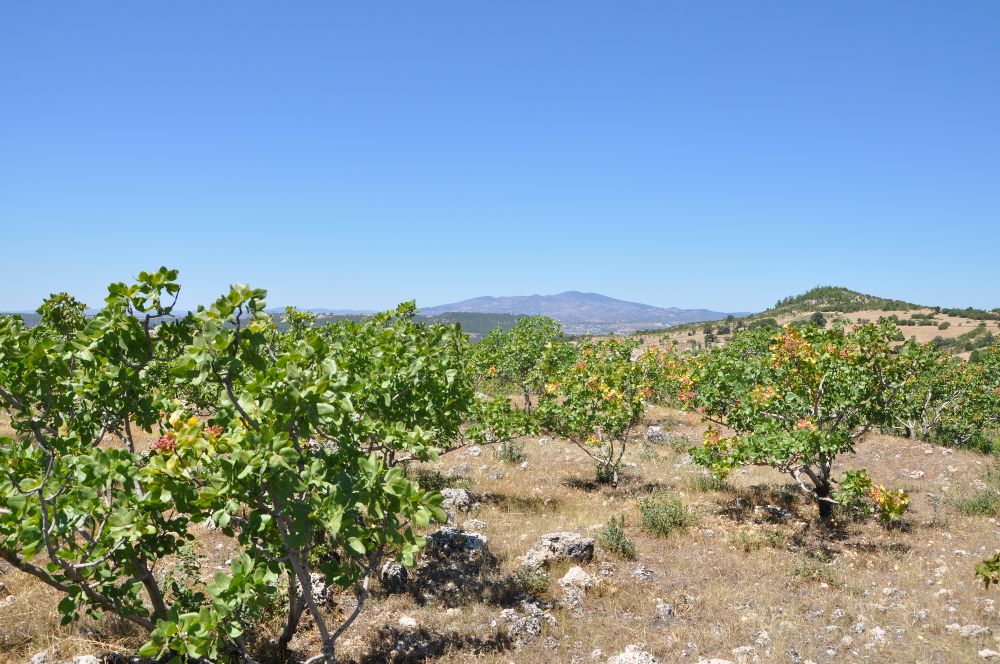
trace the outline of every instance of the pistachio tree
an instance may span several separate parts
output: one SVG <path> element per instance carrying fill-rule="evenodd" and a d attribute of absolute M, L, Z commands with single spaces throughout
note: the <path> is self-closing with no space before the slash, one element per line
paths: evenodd
<path fill-rule="evenodd" d="M 671 371 L 676 361 L 671 347 L 664 351 L 654 348 L 637 355 L 638 344 L 635 339 L 614 337 L 607 340 L 586 341 L 579 346 L 576 362 L 550 377 L 538 410 L 543 426 L 576 444 L 594 461 L 597 480 L 617 486 L 623 457 L 629 438 L 642 422 L 647 402 L 657 401 L 663 397 L 664 376 Z"/>
<path fill-rule="evenodd" d="M 146 482 L 141 457 L 134 452 L 133 426 L 149 430 L 159 420 L 160 406 L 144 388 L 144 370 L 152 363 L 169 359 L 156 352 L 180 348 L 186 339 L 180 323 L 154 330 L 154 323 L 168 317 L 179 289 L 174 271 L 163 270 L 139 275 L 136 285 L 112 284 L 104 309 L 79 331 L 80 323 L 41 325 L 28 331 L 16 317 L 0 318 L 0 402 L 9 414 L 16 438 L 0 440 L 0 555 L 5 561 L 65 594 L 58 607 L 66 622 L 79 617 L 81 610 L 95 617 L 109 611 L 150 631 L 167 609 L 155 570 L 157 562 L 174 553 L 189 537 L 187 511 L 198 492 L 191 486 L 180 487 L 172 494 L 153 491 Z M 143 589 L 152 609 L 142 603 Z"/>
<path fill-rule="evenodd" d="M 780 333 L 752 332 L 738 333 L 730 344 L 692 358 L 678 396 L 681 402 L 715 426 L 708 428 L 703 445 L 694 450 L 694 461 L 721 476 L 742 465 L 770 466 L 793 477 L 800 487 L 818 501 L 821 518 L 832 517 L 833 467 L 838 456 L 854 452 L 855 441 L 874 426 L 888 422 L 891 407 L 917 368 L 901 361 L 891 346 L 894 332 L 890 324 L 860 326 L 848 333 L 809 325 L 799 328 L 786 325 Z"/>
<path fill-rule="evenodd" d="M 140 274 L 135 285 L 112 284 L 105 309 L 69 338 L 43 325 L 28 331 L 17 317 L 0 319 L 0 399 L 10 414 L 17 437 L 0 441 L 0 557 L 65 594 L 59 607 L 66 621 L 110 611 L 150 632 L 141 655 L 225 661 L 234 650 L 253 662 L 248 631 L 277 604 L 286 624 L 276 647 L 286 648 L 306 610 L 313 616 L 322 644 L 314 660 L 336 661 L 336 642 L 363 609 L 373 573 L 390 557 L 410 566 L 424 541 L 414 530 L 445 518 L 439 493 L 427 492 L 405 477 L 399 459 L 434 459 L 437 440 L 450 441 L 472 394 L 462 369 L 460 329 L 430 329 L 405 322 L 413 308 L 405 306 L 374 321 L 373 328 L 324 336 L 315 327 L 276 337 L 272 318 L 263 312 L 265 291 L 238 284 L 214 303 L 178 320 L 170 315 L 179 288 L 174 271 Z M 242 554 L 205 589 L 208 597 L 166 598 L 156 566 L 193 538 L 191 523 L 211 522 L 241 543 Z M 356 592 L 355 606 L 339 619 L 317 605 L 312 581 L 317 573 L 328 585 Z M 147 371 L 158 363 L 168 364 L 172 382 L 219 396 L 202 408 L 148 382 Z M 158 441 L 142 455 L 135 448 L 134 427 L 157 431 Z M 351 361 L 353 353 L 384 354 L 382 361 Z M 274 586 L 281 579 L 286 591 L 279 597 Z"/>
<path fill-rule="evenodd" d="M 481 383 L 502 388 L 514 388 L 524 396 L 526 412 L 530 413 L 532 409 L 531 397 L 540 393 L 544 380 L 544 376 L 538 367 L 547 350 L 562 339 L 561 325 L 556 321 L 543 315 L 520 318 L 516 326 L 506 331 L 498 326 L 475 346 L 471 354 L 470 363 L 475 374 Z"/>

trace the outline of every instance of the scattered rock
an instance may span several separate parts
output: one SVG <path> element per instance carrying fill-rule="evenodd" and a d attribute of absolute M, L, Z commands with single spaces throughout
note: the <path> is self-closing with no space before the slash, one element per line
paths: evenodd
<path fill-rule="evenodd" d="M 464 489 L 445 488 L 440 491 L 444 498 L 441 507 L 448 511 L 469 512 L 475 499 L 471 491 Z"/>
<path fill-rule="evenodd" d="M 404 593 L 410 576 L 405 566 L 395 561 L 388 561 L 382 567 L 380 577 L 382 587 L 389 593 Z"/>
<path fill-rule="evenodd" d="M 569 560 L 579 563 L 589 561 L 593 558 L 595 540 L 591 538 L 585 538 L 576 533 L 566 532 L 548 533 L 540 537 L 538 542 L 528 551 L 523 562 L 524 567 L 535 568 L 546 566 L 551 563 Z"/>
<path fill-rule="evenodd" d="M 504 479 L 505 475 L 502 473 L 497 472 L 490 475 L 490 479 L 499 480 L 500 480 Z"/>
<path fill-rule="evenodd" d="M 472 446 L 465 452 L 465 456 L 470 457 L 478 457 L 482 456 L 483 452 L 482 448 L 478 446 Z"/>
<path fill-rule="evenodd" d="M 462 525 L 465 530 L 471 532 L 480 532 L 487 528 L 487 524 L 481 520 L 475 519 L 464 521 Z"/>
<path fill-rule="evenodd" d="M 399 619 L 399 625 L 404 628 L 408 629 L 412 629 L 416 628 L 418 624 L 416 620 L 411 617 L 404 616 Z"/>
<path fill-rule="evenodd" d="M 593 584 L 593 578 L 579 566 L 574 566 L 569 569 L 564 577 L 558 581 L 565 589 L 574 589 L 584 592 L 590 589 Z"/>
<path fill-rule="evenodd" d="M 49 656 L 48 652 L 44 651 L 35 654 L 30 660 L 28 664 L 49 664 Z"/>
<path fill-rule="evenodd" d="M 655 608 L 656 610 L 656 619 L 660 622 L 667 622 L 671 620 L 675 617 L 675 612 L 673 608 L 670 604 L 658 603 Z"/>
<path fill-rule="evenodd" d="M 488 546 L 489 539 L 482 534 L 467 532 L 457 528 L 445 526 L 426 536 L 427 546 L 423 549 L 416 569 L 410 571 L 409 589 L 419 597 L 422 592 L 431 598 L 436 596 L 444 598 L 446 604 L 457 603 L 483 591 L 482 571 L 484 564 L 493 559 Z"/>
<path fill-rule="evenodd" d="M 801 664 L 802 660 L 799 651 L 792 649 L 788 649 L 790 650 L 786 650 L 786 654 L 789 656 L 789 660 L 794 664 Z"/>
<path fill-rule="evenodd" d="M 660 443 L 668 441 L 668 435 L 662 431 L 661 426 L 648 426 L 645 432 L 645 436 L 648 441 L 652 443 Z"/>
<path fill-rule="evenodd" d="M 756 652 L 756 648 L 749 646 L 743 646 L 733 649 L 731 652 L 735 659 L 737 664 L 753 664 L 761 661 Z"/>
<path fill-rule="evenodd" d="M 869 634 L 869 642 L 873 645 L 885 644 L 887 641 L 887 633 L 882 627 L 874 627 Z"/>
<path fill-rule="evenodd" d="M 73 658 L 72 663 L 75 664 L 102 664 L 102 660 L 97 657 L 93 655 L 81 655 Z"/>
<path fill-rule="evenodd" d="M 842 608 L 838 608 L 833 611 L 832 618 L 835 619 L 841 619 L 846 617 L 846 613 Z"/>
<path fill-rule="evenodd" d="M 538 443 L 541 447 L 549 442 L 549 438 L 545 437 L 539 439 Z"/>
<path fill-rule="evenodd" d="M 645 651 L 637 645 L 628 645 L 623 653 L 608 659 L 608 664 L 659 664 L 659 661 L 650 653 Z"/>
<path fill-rule="evenodd" d="M 820 610 L 812 611 L 806 613 L 806 617 L 811 619 L 815 619 L 821 617 L 825 614 L 825 610 L 821 609 Z"/>
<path fill-rule="evenodd" d="M 508 634 L 513 637 L 524 636 L 537 636 L 541 634 L 542 627 L 539 618 L 532 616 L 528 616 L 514 619 L 508 630 Z"/>
<path fill-rule="evenodd" d="M 956 623 L 954 624 L 946 625 L 945 628 L 949 633 L 957 633 L 964 638 L 978 638 L 988 636 L 993 633 L 990 628 L 977 625 L 967 625 L 963 626 Z"/>
<path fill-rule="evenodd" d="M 319 573 L 310 573 L 310 580 L 313 599 L 317 605 L 324 606 L 332 603 L 335 591 L 334 587 L 328 587 L 325 581 L 324 575 Z"/>
<path fill-rule="evenodd" d="M 997 661 L 1000 660 L 1000 652 L 988 649 L 984 649 L 979 651 L 978 652 L 978 656 L 982 659 L 993 661 Z"/>
<path fill-rule="evenodd" d="M 644 566 L 640 566 L 636 567 L 632 574 L 639 578 L 645 580 L 650 580 L 654 578 L 655 574 L 652 570 Z"/>
<path fill-rule="evenodd" d="M 765 647 L 771 643 L 771 638 L 766 630 L 761 630 L 754 635 L 752 639 L 753 644 L 758 647 Z"/>
<path fill-rule="evenodd" d="M 858 622 L 851 627 L 851 632 L 858 635 L 863 634 L 866 630 L 866 626 L 864 622 Z"/>

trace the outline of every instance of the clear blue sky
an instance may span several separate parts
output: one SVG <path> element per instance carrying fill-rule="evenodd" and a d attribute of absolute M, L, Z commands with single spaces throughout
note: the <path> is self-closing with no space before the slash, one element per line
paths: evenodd
<path fill-rule="evenodd" d="M 589 291 L 660 306 L 756 311 L 817 284 L 843 285 L 870 293 L 942 306 L 1000 307 L 997 267 L 1000 220 L 1000 2 L 378 3 L 111 3 L 5 2 L 0 14 L 0 310 L 34 309 L 49 292 L 66 290 L 97 306 L 107 284 L 165 264 L 180 269 L 185 308 L 209 301 L 235 280 L 270 289 L 269 305 L 379 309 L 413 298 L 427 307 L 477 296 Z"/>

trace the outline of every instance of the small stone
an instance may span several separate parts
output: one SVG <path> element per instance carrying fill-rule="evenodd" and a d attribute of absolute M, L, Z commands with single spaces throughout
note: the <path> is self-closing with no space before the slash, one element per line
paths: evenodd
<path fill-rule="evenodd" d="M 441 505 L 442 509 L 449 511 L 464 512 L 469 512 L 474 501 L 474 497 L 470 490 L 464 489 L 445 488 L 440 491 L 444 499 Z"/>
<path fill-rule="evenodd" d="M 527 469 L 529 467 L 529 463 L 526 461 L 519 466 L 523 469 Z"/>
<path fill-rule="evenodd" d="M 737 664 L 752 664 L 761 660 L 756 654 L 756 649 L 751 646 L 742 646 L 734 649 L 731 652 L 735 659 Z"/>
<path fill-rule="evenodd" d="M 545 566 L 553 562 L 560 562 L 566 560 L 571 560 L 578 563 L 589 561 L 593 558 L 595 540 L 591 538 L 585 538 L 576 533 L 566 532 L 557 532 L 543 535 L 533 547 L 527 552 L 522 566 L 535 568 Z"/>
<path fill-rule="evenodd" d="M 802 660 L 800 655 L 798 651 L 793 649 L 790 649 L 786 651 L 792 664 L 801 664 Z"/>
<path fill-rule="evenodd" d="M 501 473 L 497 472 L 490 475 L 490 478 L 496 480 L 501 480 L 505 477 L 503 473 Z"/>
<path fill-rule="evenodd" d="M 993 633 L 990 628 L 977 625 L 967 625 L 963 626 L 956 623 L 944 626 L 949 633 L 957 633 L 964 638 L 979 638 L 987 636 Z"/>
<path fill-rule="evenodd" d="M 754 635 L 752 639 L 753 644 L 758 647 L 765 647 L 771 643 L 771 638 L 766 630 L 761 630 Z"/>
<path fill-rule="evenodd" d="M 409 629 L 416 628 L 418 624 L 416 620 L 411 617 L 404 616 L 399 619 L 399 625 L 404 628 Z"/>
<path fill-rule="evenodd" d="M 866 630 L 866 626 L 864 622 L 858 622 L 851 627 L 851 632 L 858 635 L 863 634 Z"/>
<path fill-rule="evenodd" d="M 874 627 L 869 634 L 869 642 L 874 645 L 883 644 L 887 642 L 887 635 L 885 630 L 880 627 Z"/>
<path fill-rule="evenodd" d="M 978 651 L 978 656 L 982 659 L 993 661 L 997 661 L 1000 660 L 1000 652 L 995 651 L 990 649 L 985 649 Z"/>
<path fill-rule="evenodd" d="M 654 578 L 655 574 L 652 570 L 644 566 L 639 565 L 633 572 L 634 575 L 639 578 L 645 580 L 650 580 Z"/>
<path fill-rule="evenodd" d="M 832 615 L 833 619 L 841 619 L 846 617 L 846 612 L 840 608 L 836 608 Z"/>
<path fill-rule="evenodd" d="M 659 661 L 650 653 L 645 651 L 637 645 L 628 645 L 623 653 L 608 659 L 608 664 L 659 664 Z"/>
<path fill-rule="evenodd" d="M 101 664 L 102 660 L 93 655 L 84 655 L 82 656 L 77 656 L 72 659 L 73 664 Z"/>
<path fill-rule="evenodd" d="M 479 532 L 487 528 L 487 524 L 481 520 L 475 519 L 465 521 L 462 525 L 466 531 L 475 532 Z"/>
<path fill-rule="evenodd" d="M 28 664 L 49 664 L 49 656 L 48 652 L 44 651 L 35 654 L 30 660 Z"/>
<path fill-rule="evenodd" d="M 655 606 L 658 621 L 662 622 L 666 622 L 673 619 L 676 616 L 673 607 L 669 604 L 660 603 Z"/>
<path fill-rule="evenodd" d="M 591 576 L 579 566 L 574 566 L 569 569 L 565 575 L 558 582 L 565 588 L 570 588 L 579 590 L 584 592 L 592 587 L 593 581 Z"/>
<path fill-rule="evenodd" d="M 408 582 L 409 574 L 405 566 L 395 561 L 388 561 L 383 566 L 381 570 L 380 579 L 382 587 L 389 593 L 397 593 L 404 592 Z"/>
<path fill-rule="evenodd" d="M 466 456 L 473 457 L 478 457 L 483 455 L 483 451 L 480 447 L 476 446 L 472 446 L 465 452 Z"/>
<path fill-rule="evenodd" d="M 545 437 L 539 439 L 538 444 L 541 446 L 543 446 L 549 442 L 549 438 Z"/>

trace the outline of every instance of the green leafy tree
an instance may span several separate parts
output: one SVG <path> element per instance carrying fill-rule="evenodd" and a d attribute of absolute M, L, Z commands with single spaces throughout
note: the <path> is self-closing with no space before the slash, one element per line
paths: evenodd
<path fill-rule="evenodd" d="M 544 374 L 539 369 L 539 365 L 547 349 L 560 342 L 562 335 L 560 323 L 544 316 L 533 316 L 520 319 L 516 326 L 506 332 L 498 327 L 474 347 L 471 356 L 471 365 L 477 378 L 485 384 L 495 384 L 501 387 L 511 386 L 524 395 L 526 412 L 531 412 L 531 397 L 540 393 L 541 386 L 544 382 Z"/>
<path fill-rule="evenodd" d="M 171 316 L 166 298 L 177 295 L 176 272 L 160 269 L 131 286 L 112 284 L 105 309 L 69 340 L 43 325 L 29 331 L 18 318 L 0 319 L 0 399 L 11 414 L 17 438 L 0 441 L 0 462 L 8 472 L 0 479 L 0 558 L 65 594 L 59 606 L 65 621 L 111 611 L 151 633 L 140 655 L 225 661 L 234 648 L 253 663 L 245 637 L 269 606 L 284 603 L 285 626 L 277 647 L 286 647 L 306 610 L 314 617 L 322 645 L 317 659 L 335 662 L 337 641 L 363 608 L 371 577 L 382 560 L 392 557 L 410 566 L 424 541 L 412 529 L 445 519 L 440 494 L 424 491 L 392 461 L 436 458 L 435 440 L 448 440 L 472 390 L 462 372 L 460 332 L 411 327 L 408 341 L 355 329 L 364 338 L 354 346 L 373 353 L 403 345 L 402 358 L 342 368 L 337 361 L 350 356 L 347 331 L 329 341 L 315 329 L 304 329 L 300 340 L 276 339 L 272 319 L 263 312 L 265 292 L 238 284 L 211 306 L 179 320 L 154 324 Z M 199 593 L 178 591 L 173 579 L 152 573 L 158 560 L 183 553 L 191 523 L 208 520 L 239 539 L 244 554 Z M 220 397 L 210 408 L 206 422 L 161 390 L 153 397 L 141 392 L 143 371 L 157 362 L 170 362 L 175 382 L 217 386 Z M 109 412 L 124 420 L 123 428 L 155 423 L 162 435 L 146 460 L 127 442 L 120 447 L 100 444 Z M 356 608 L 333 622 L 318 610 L 312 590 L 314 572 L 329 585 L 356 591 Z M 383 315 L 382 328 L 404 329 L 407 307 Z M 288 595 L 277 599 L 275 584 L 284 576 Z M 310 555 L 319 545 L 332 554 L 317 560 Z M 160 348 L 175 351 L 176 359 L 156 355 Z"/>
<path fill-rule="evenodd" d="M 895 424 L 904 429 L 909 438 L 924 440 L 944 422 L 955 424 L 958 411 L 966 405 L 966 395 L 971 385 L 966 364 L 949 353 L 936 351 L 932 344 L 919 344 L 914 341 L 908 341 L 897 351 L 905 366 L 913 375 L 903 386 L 894 401 L 890 412 Z"/>
<path fill-rule="evenodd" d="M 834 461 L 841 454 L 854 452 L 854 441 L 876 425 L 886 422 L 888 410 L 913 371 L 900 370 L 891 346 L 893 326 L 886 324 L 879 326 L 862 326 L 849 334 L 810 325 L 798 329 L 787 325 L 780 335 L 754 331 L 737 335 L 730 344 L 690 360 L 691 365 L 679 395 L 682 401 L 718 427 L 707 430 L 704 445 L 694 451 L 695 461 L 722 476 L 740 465 L 767 465 L 792 476 L 802 488 L 818 500 L 822 519 L 832 516 L 832 473 Z M 722 426 L 735 433 L 725 437 Z"/>
<path fill-rule="evenodd" d="M 289 306 L 285 308 L 284 322 L 288 325 L 287 334 L 295 341 L 301 340 L 308 329 L 314 327 L 316 315 L 309 311 L 302 311 L 293 306 Z"/>
<path fill-rule="evenodd" d="M 642 422 L 646 402 L 658 401 L 663 395 L 664 376 L 675 361 L 671 349 L 664 351 L 654 348 L 632 359 L 639 345 L 632 339 L 615 337 L 604 341 L 585 341 L 580 347 L 576 363 L 556 374 L 546 386 L 545 395 L 540 403 L 539 412 L 544 426 L 577 445 L 595 462 L 597 480 L 617 486 L 622 457 L 631 434 Z"/>
<path fill-rule="evenodd" d="M 67 338 L 83 328 L 86 324 L 86 305 L 67 293 L 51 294 L 35 312 L 41 315 L 40 324 L 51 328 L 58 334 Z"/>
<path fill-rule="evenodd" d="M 816 325 L 821 328 L 825 328 L 827 323 L 826 317 L 820 312 L 818 311 L 812 314 L 810 318 L 810 322 Z"/>

